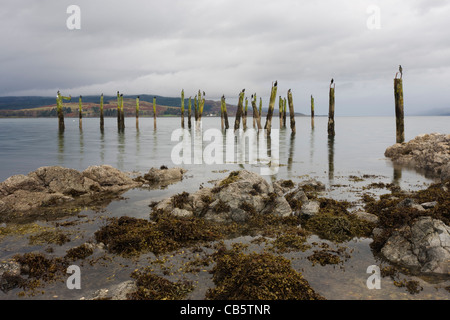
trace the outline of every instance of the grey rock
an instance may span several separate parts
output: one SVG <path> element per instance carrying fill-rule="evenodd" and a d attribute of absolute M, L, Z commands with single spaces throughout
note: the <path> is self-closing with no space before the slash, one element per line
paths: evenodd
<path fill-rule="evenodd" d="M 439 177 L 443 181 L 450 178 L 450 135 L 435 133 L 423 134 L 416 137 L 410 141 L 393 145 L 387 148 L 384 155 L 396 163 L 409 165 L 418 169 L 427 171 L 435 176 Z"/>
<path fill-rule="evenodd" d="M 366 221 L 372 223 L 377 223 L 379 219 L 378 218 L 376 215 L 369 213 L 368 213 L 364 211 L 355 211 L 357 212 L 353 212 L 353 213 L 358 219 Z"/>
<path fill-rule="evenodd" d="M 416 203 L 415 202 L 413 199 L 407 198 L 397 204 L 397 207 L 400 208 L 412 208 L 416 209 L 420 211 L 425 211 L 425 209 L 420 205 Z"/>
<path fill-rule="evenodd" d="M 434 208 L 437 204 L 437 201 L 431 201 L 433 202 L 428 202 L 420 204 L 423 208 L 428 209 Z"/>
<path fill-rule="evenodd" d="M 151 168 L 148 173 L 143 176 L 143 178 L 151 183 L 166 183 L 171 182 L 178 181 L 182 180 L 184 175 L 187 171 L 187 170 L 180 168 L 171 168 L 163 169 Z"/>
<path fill-rule="evenodd" d="M 304 203 L 303 203 L 302 207 L 300 211 L 300 215 L 303 216 L 307 217 L 311 217 L 319 213 L 320 207 L 320 203 L 316 201 L 308 201 Z"/>
<path fill-rule="evenodd" d="M 87 297 L 83 297 L 79 300 L 102 300 L 106 299 L 113 300 L 127 300 L 127 295 L 137 290 L 137 287 L 135 282 L 131 280 L 128 280 L 113 286 L 107 289 L 100 289 L 94 292 L 91 296 Z"/>
<path fill-rule="evenodd" d="M 420 217 L 410 226 L 405 226 L 394 232 L 382 248 L 381 253 L 390 261 L 401 264 L 408 267 L 414 267 L 419 268 L 421 272 L 430 273 L 450 274 L 450 227 L 444 224 L 441 220 L 433 219 L 430 217 Z"/>
<path fill-rule="evenodd" d="M 306 180 L 299 183 L 298 186 L 301 188 L 308 187 L 306 188 L 312 189 L 316 191 L 324 191 L 326 188 L 325 184 L 321 182 L 314 179 L 308 179 L 310 180 Z"/>

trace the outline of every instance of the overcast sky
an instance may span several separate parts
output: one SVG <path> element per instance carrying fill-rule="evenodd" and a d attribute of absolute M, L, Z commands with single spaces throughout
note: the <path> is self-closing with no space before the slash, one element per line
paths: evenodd
<path fill-rule="evenodd" d="M 243 87 L 249 95 L 255 93 L 267 102 L 272 82 L 278 80 L 278 95 L 286 96 L 287 89 L 292 89 L 296 111 L 309 114 L 310 94 L 315 97 L 317 114 L 327 114 L 329 81 L 334 77 L 336 85 L 336 115 L 390 115 L 394 113 L 393 79 L 400 63 L 404 72 L 405 114 L 414 114 L 427 110 L 450 108 L 450 1 L 444 0 L 279 0 L 275 1 L 255 0 L 179 0 L 150 1 L 48 0 L 2 0 L 0 12 L 0 96 L 17 95 L 55 95 L 57 90 L 72 96 L 97 94 L 114 95 L 118 89 L 125 94 L 153 94 L 178 97 L 182 88 L 188 98 L 200 89 L 206 92 L 207 99 L 218 99 L 224 94 L 230 104 L 234 102 Z M 80 7 L 81 29 L 69 30 L 66 21 L 72 16 L 66 12 L 70 4 Z M 377 12 L 371 8 L 379 8 L 379 29 L 375 28 Z"/>

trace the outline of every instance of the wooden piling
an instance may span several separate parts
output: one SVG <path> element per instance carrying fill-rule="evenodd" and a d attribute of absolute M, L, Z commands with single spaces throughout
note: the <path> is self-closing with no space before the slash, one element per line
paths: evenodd
<path fill-rule="evenodd" d="M 103 107 L 104 101 L 103 93 L 102 92 L 100 99 L 100 130 L 103 131 L 104 129 L 104 111 Z"/>
<path fill-rule="evenodd" d="M 80 94 L 79 99 L 79 129 L 82 129 L 82 97 Z"/>
<path fill-rule="evenodd" d="M 57 93 L 57 105 L 58 123 L 59 131 L 64 131 L 65 129 L 64 117 L 63 104 L 63 99 L 71 101 L 71 96 L 67 97 L 61 95 L 59 91 Z"/>
<path fill-rule="evenodd" d="M 404 110 L 403 91 L 402 78 L 394 78 L 394 89 L 395 105 L 396 127 L 396 143 L 402 143 L 405 141 L 404 128 Z"/>
<path fill-rule="evenodd" d="M 290 120 L 291 134 L 295 134 L 296 133 L 295 120 L 295 113 L 293 103 L 293 101 L 291 89 L 289 89 L 288 92 L 287 96 L 288 96 L 289 111 L 290 115 Z"/>
<path fill-rule="evenodd" d="M 314 118 L 315 114 L 314 107 L 314 98 L 312 94 L 311 97 L 311 126 L 313 130 L 314 128 Z"/>
<path fill-rule="evenodd" d="M 226 100 L 224 94 L 221 99 L 222 109 L 223 107 L 223 113 L 225 125 L 225 129 L 229 129 L 229 124 L 226 105 Z"/>
<path fill-rule="evenodd" d="M 243 114 L 243 102 L 245 93 L 245 89 L 243 89 L 239 94 L 238 104 L 235 119 L 234 129 L 235 131 L 238 130 L 240 128 L 240 124 L 241 118 Z"/>
<path fill-rule="evenodd" d="M 156 121 L 156 97 L 153 97 L 153 107 L 154 123 L 154 128 L 155 130 L 157 126 Z"/>
<path fill-rule="evenodd" d="M 287 103 L 286 98 L 283 98 L 283 128 L 286 128 L 286 123 L 287 107 Z"/>
<path fill-rule="evenodd" d="M 125 126 L 124 117 L 125 119 L 124 110 L 124 105 L 123 94 L 121 94 L 120 97 L 120 129 L 123 130 L 124 130 Z"/>
<path fill-rule="evenodd" d="M 140 110 L 139 105 L 140 97 L 138 96 L 137 95 L 136 102 L 136 128 L 140 127 L 139 126 L 139 108 Z"/>
<path fill-rule="evenodd" d="M 248 99 L 246 96 L 245 100 L 245 104 L 243 116 L 243 129 L 246 130 L 247 128 L 247 121 L 248 105 Z"/>
<path fill-rule="evenodd" d="M 280 94 L 279 99 L 279 115 L 280 129 L 282 128 L 283 124 L 283 99 Z"/>
<path fill-rule="evenodd" d="M 203 91 L 203 97 L 200 91 L 199 89 L 199 99 L 198 103 L 199 109 L 199 121 L 201 121 L 202 116 L 204 108 L 205 102 L 205 94 Z"/>
<path fill-rule="evenodd" d="M 328 128 L 328 136 L 335 136 L 335 123 L 334 119 L 335 107 L 335 85 L 330 85 L 329 96 L 329 109 Z"/>
<path fill-rule="evenodd" d="M 260 130 L 262 129 L 261 122 L 261 115 L 257 108 L 256 103 L 256 92 L 253 96 L 252 94 L 252 100 L 253 116 L 254 120 L 255 118 L 256 125 L 259 131 Z"/>
<path fill-rule="evenodd" d="M 188 104 L 188 128 L 191 129 L 191 106 L 192 108 L 191 103 L 191 97 L 189 97 Z"/>
<path fill-rule="evenodd" d="M 221 130 L 223 131 L 225 126 L 224 123 L 224 114 L 223 101 L 223 97 L 222 95 L 221 102 L 220 110 L 221 122 Z"/>
<path fill-rule="evenodd" d="M 277 91 L 277 81 L 275 81 L 275 82 L 272 86 L 271 90 L 271 94 L 269 104 L 268 114 L 267 112 L 265 127 L 263 127 L 267 130 L 267 134 L 270 134 L 271 130 L 271 123 L 274 110 L 275 102 Z"/>
<path fill-rule="evenodd" d="M 198 96 L 196 95 L 194 99 L 194 114 L 195 122 L 199 121 L 198 120 Z"/>
<path fill-rule="evenodd" d="M 121 125 L 121 119 L 120 104 L 121 106 L 120 97 L 120 93 L 121 92 L 117 91 L 117 121 L 118 129 L 120 129 Z"/>
<path fill-rule="evenodd" d="M 182 89 L 181 94 L 181 128 L 185 129 L 184 128 L 184 89 Z"/>

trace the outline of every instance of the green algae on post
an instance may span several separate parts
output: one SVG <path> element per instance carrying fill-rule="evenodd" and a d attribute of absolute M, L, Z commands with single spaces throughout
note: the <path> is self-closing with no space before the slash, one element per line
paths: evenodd
<path fill-rule="evenodd" d="M 277 91 L 277 82 L 276 80 L 274 84 L 272 84 L 272 85 L 268 112 L 266 117 L 266 121 L 264 129 L 266 129 L 267 133 L 267 135 L 270 135 L 272 125 L 271 125 L 273 113 L 274 112 L 275 102 Z"/>

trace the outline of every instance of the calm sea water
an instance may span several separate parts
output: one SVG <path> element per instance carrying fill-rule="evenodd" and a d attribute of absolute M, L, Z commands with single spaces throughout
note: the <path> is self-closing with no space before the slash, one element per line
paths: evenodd
<path fill-rule="evenodd" d="M 158 118 L 156 131 L 154 129 L 152 118 L 140 118 L 138 130 L 134 118 L 127 118 L 125 132 L 118 133 L 116 118 L 105 118 L 105 129 L 103 135 L 99 129 L 99 119 L 84 118 L 82 130 L 78 127 L 78 119 L 66 118 L 66 129 L 64 134 L 59 134 L 55 117 L 43 119 L 0 119 L 0 182 L 14 174 L 26 174 L 42 166 L 58 165 L 83 170 L 91 165 L 108 164 L 125 171 L 148 171 L 151 167 L 174 166 L 171 157 L 172 150 L 179 143 L 171 140 L 172 131 L 180 127 L 180 118 Z M 343 176 L 377 175 L 388 183 L 395 178 L 404 186 L 412 186 L 420 182 L 429 182 L 422 174 L 406 168 L 395 170 L 390 160 L 384 158 L 384 152 L 387 147 L 395 143 L 395 119 L 391 117 L 336 117 L 336 135 L 333 141 L 329 141 L 327 135 L 327 117 L 316 117 L 313 129 L 309 117 L 296 117 L 297 134 L 292 139 L 288 122 L 288 129 L 280 129 L 279 142 L 280 166 L 276 175 L 267 177 L 271 179 L 288 179 L 308 175 L 329 184 L 333 184 Z M 450 117 L 405 117 L 405 136 L 406 142 L 420 134 L 433 132 L 448 133 Z M 194 178 L 203 181 L 207 180 L 219 170 L 234 170 L 241 167 L 260 173 L 261 163 L 240 165 L 236 162 L 219 165 L 193 164 L 182 164 Z M 204 118 L 202 125 L 204 131 L 210 128 L 220 128 L 220 118 Z M 273 122 L 274 128 L 279 128 L 279 121 L 276 117 Z M 203 148 L 211 142 L 203 141 Z M 233 126 L 233 118 L 229 124 Z"/>
<path fill-rule="evenodd" d="M 78 119 L 66 118 L 66 131 L 59 135 L 57 119 L 0 119 L 0 182 L 14 174 L 26 174 L 42 166 L 58 165 L 84 171 L 89 165 L 108 164 L 128 172 L 143 174 L 152 167 L 175 166 L 171 159 L 172 151 L 179 142 L 170 140 L 173 130 L 180 128 L 180 118 L 159 118 L 155 131 L 152 118 L 141 118 L 137 130 L 134 117 L 126 119 L 126 127 L 123 133 L 118 132 L 116 118 L 106 118 L 104 134 L 99 131 L 99 119 L 83 118 L 83 129 L 78 128 Z M 433 181 L 412 169 L 394 167 L 390 160 L 384 157 L 385 148 L 395 143 L 395 119 L 391 117 L 336 117 L 336 137 L 330 141 L 327 136 L 327 117 L 316 117 L 313 129 L 309 117 L 296 117 L 297 134 L 292 138 L 289 126 L 279 132 L 279 151 L 280 165 L 277 174 L 264 176 L 267 180 L 290 179 L 296 182 L 306 178 L 315 178 L 327 184 L 327 195 L 336 198 L 351 199 L 360 197 L 364 186 L 372 182 L 394 182 L 407 189 L 418 189 Z M 419 294 L 413 295 L 398 287 L 388 278 L 382 278 L 382 290 L 367 290 L 367 266 L 381 264 L 374 256 L 369 246 L 371 239 L 355 239 L 344 244 L 353 257 L 339 266 L 313 266 L 306 258 L 315 247 L 306 253 L 299 252 L 287 253 L 294 267 L 301 272 L 313 288 L 328 299 L 449 299 L 449 294 L 444 288 L 449 285 L 449 278 L 442 279 L 414 277 L 424 289 Z M 126 192 L 122 198 L 111 202 L 104 210 L 97 213 L 86 209 L 87 217 L 93 216 L 92 221 L 75 226 L 77 235 L 69 244 L 70 248 L 87 241 L 104 222 L 105 217 L 125 215 L 149 219 L 149 204 L 182 191 L 194 192 L 202 185 L 211 187 L 214 180 L 223 178 L 232 170 L 243 168 L 260 173 L 261 164 L 241 164 L 235 162 L 218 165 L 195 164 L 181 165 L 189 170 L 185 179 L 164 189 L 136 189 Z M 107 265 L 83 266 L 83 291 L 67 290 L 64 283 L 46 286 L 44 298 L 78 299 L 96 290 L 130 279 L 130 272 L 142 265 L 147 265 L 151 259 L 145 256 L 134 264 L 117 257 Z M 433 132 L 448 133 L 450 117 L 405 117 L 405 137 L 407 141 L 420 134 Z M 26 237 L 22 239 L 11 237 L 1 242 L 0 259 L 7 259 L 17 254 L 38 248 L 29 245 Z M 191 299 L 203 299 L 206 285 L 212 286 L 211 275 L 205 271 L 196 275 L 188 275 L 198 286 Z M 203 132 L 211 128 L 220 128 L 220 118 L 203 118 Z M 248 243 L 251 250 L 260 250 L 259 246 L 243 236 L 229 241 Z M 169 261 L 178 267 L 184 256 L 179 253 L 170 256 Z M 0 293 L 0 299 L 17 299 L 17 289 L 6 294 Z M 63 255 L 68 248 L 55 246 L 55 254 Z M 276 117 L 273 122 L 274 128 L 278 128 L 280 121 Z M 323 242 L 314 235 L 310 241 Z M 210 142 L 205 140 L 202 148 L 207 148 Z M 382 189 L 383 194 L 390 191 Z"/>

